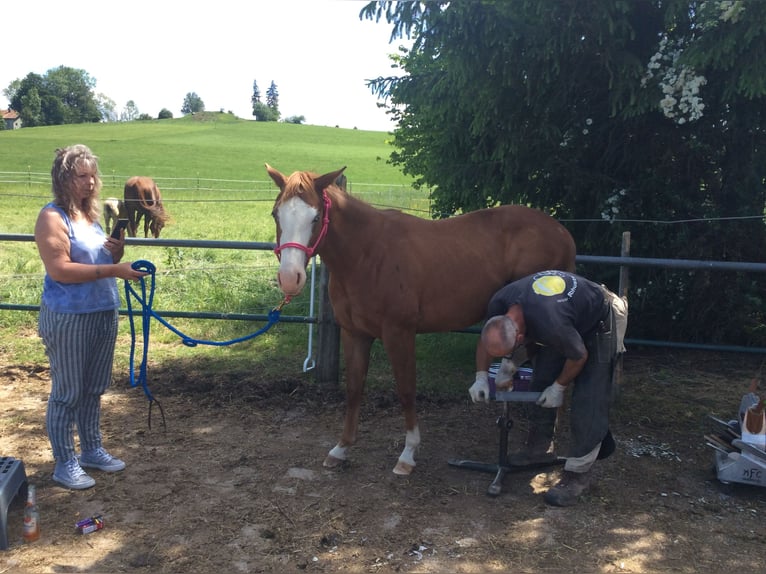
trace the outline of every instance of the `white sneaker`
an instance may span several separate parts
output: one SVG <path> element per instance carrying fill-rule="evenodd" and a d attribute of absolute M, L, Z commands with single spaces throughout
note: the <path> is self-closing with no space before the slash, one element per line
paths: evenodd
<path fill-rule="evenodd" d="M 123 461 L 112 456 L 104 448 L 100 447 L 91 451 L 83 451 L 78 463 L 83 467 L 96 468 L 105 472 L 115 472 L 123 470 L 126 466 Z"/>
<path fill-rule="evenodd" d="M 90 488 L 95 485 L 95 480 L 87 474 L 81 467 L 76 457 L 74 457 L 65 462 L 57 462 L 52 476 L 53 480 L 68 488 L 78 490 Z"/>

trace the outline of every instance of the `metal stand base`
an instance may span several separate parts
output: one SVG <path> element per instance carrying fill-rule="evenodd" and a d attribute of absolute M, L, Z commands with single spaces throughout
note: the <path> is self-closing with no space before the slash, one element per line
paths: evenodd
<path fill-rule="evenodd" d="M 0 457 L 0 550 L 7 550 L 9 546 L 7 527 L 7 517 L 8 509 L 13 499 L 19 494 L 26 498 L 26 490 L 27 480 L 23 462 L 12 457 L 3 457 Z"/>
<path fill-rule="evenodd" d="M 499 431 L 498 463 L 491 463 L 461 459 L 449 459 L 448 464 L 455 467 L 497 474 L 487 490 L 487 495 L 495 497 L 501 494 L 503 481 L 506 474 L 510 472 L 516 472 L 539 469 L 564 464 L 566 459 L 558 458 L 549 462 L 519 466 L 511 465 L 508 461 L 508 442 L 509 434 L 513 426 L 513 421 L 509 416 L 509 402 L 514 402 L 513 398 L 508 397 L 503 403 L 503 413 L 496 421 Z M 515 393 L 504 393 L 504 398 Z M 527 398 L 523 398 L 523 402 L 529 402 Z"/>

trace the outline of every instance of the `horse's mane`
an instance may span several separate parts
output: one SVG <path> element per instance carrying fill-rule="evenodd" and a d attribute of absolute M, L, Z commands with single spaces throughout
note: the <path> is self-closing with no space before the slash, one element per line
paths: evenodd
<path fill-rule="evenodd" d="M 295 171 L 285 180 L 284 193 L 286 196 L 303 195 L 304 191 L 313 189 L 314 185 L 314 178 L 319 177 L 319 175 L 315 173 L 306 171 Z"/>

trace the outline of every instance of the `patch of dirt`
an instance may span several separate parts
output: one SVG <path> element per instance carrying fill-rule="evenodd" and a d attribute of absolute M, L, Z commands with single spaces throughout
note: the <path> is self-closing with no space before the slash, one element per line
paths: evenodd
<path fill-rule="evenodd" d="M 84 572 L 317 572 L 386 573 L 587 572 L 697 573 L 762 571 L 766 520 L 766 490 L 742 484 L 723 485 L 715 478 L 713 453 L 702 436 L 716 428 L 707 415 L 734 419 L 741 398 L 763 359 L 734 355 L 630 350 L 625 359 L 621 390 L 613 411 L 613 430 L 619 450 L 595 468 L 596 483 L 575 508 L 550 508 L 541 495 L 559 477 L 559 468 L 507 474 L 500 497 L 485 494 L 494 474 L 449 466 L 450 458 L 497 462 L 499 403 L 473 406 L 468 396 L 455 401 L 419 396 L 418 409 L 422 443 L 413 475 L 398 478 L 391 472 L 404 442 L 403 418 L 393 391 L 368 392 L 362 411 L 359 440 L 347 465 L 339 470 L 324 469 L 321 461 L 340 436 L 344 406 L 342 392 L 318 388 L 309 377 L 279 380 L 204 371 L 178 364 L 152 368 L 153 393 L 162 401 L 168 425 L 163 430 L 156 407 L 147 428 L 148 405 L 140 389 L 129 388 L 122 373 L 103 400 L 104 445 L 129 465 L 117 475 L 92 471 L 98 485 L 86 491 L 68 491 L 51 482 L 52 456 L 43 424 L 50 377 L 46 367 L 0 363 L 0 455 L 23 459 L 29 480 L 37 486 L 42 525 L 42 539 L 29 545 L 21 542 L 22 501 L 15 500 L 9 512 L 9 550 L 0 552 L 0 572 L 41 573 Z M 84 536 L 75 534 L 74 522 L 93 513 L 105 516 L 106 529 Z M 512 449 L 522 440 L 524 421 L 519 404 L 508 407 L 515 424 L 510 436 Z"/>

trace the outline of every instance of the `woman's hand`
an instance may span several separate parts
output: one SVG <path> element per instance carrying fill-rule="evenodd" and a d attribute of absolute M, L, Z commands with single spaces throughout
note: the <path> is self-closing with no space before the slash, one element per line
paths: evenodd
<path fill-rule="evenodd" d="M 125 231 L 122 229 L 119 240 L 110 236 L 107 236 L 104 246 L 111 254 L 114 263 L 119 263 L 124 254 L 125 240 Z"/>
<path fill-rule="evenodd" d="M 134 269 L 132 266 L 132 262 L 124 262 L 116 265 L 117 270 L 115 275 L 116 277 L 130 281 L 136 281 L 144 277 L 150 273 L 148 272 Z"/>

